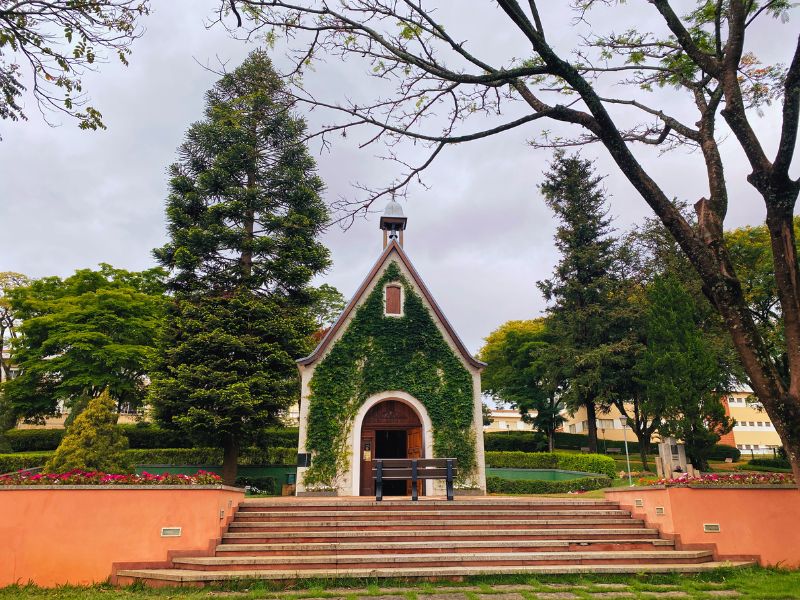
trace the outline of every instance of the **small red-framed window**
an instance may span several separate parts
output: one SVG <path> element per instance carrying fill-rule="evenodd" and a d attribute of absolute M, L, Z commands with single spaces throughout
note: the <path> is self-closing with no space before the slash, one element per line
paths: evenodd
<path fill-rule="evenodd" d="M 398 316 L 402 314 L 402 297 L 400 285 L 388 285 L 385 289 L 385 314 Z"/>

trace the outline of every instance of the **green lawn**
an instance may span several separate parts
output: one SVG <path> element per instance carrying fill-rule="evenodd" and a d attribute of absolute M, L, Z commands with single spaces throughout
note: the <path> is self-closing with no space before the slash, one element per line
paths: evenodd
<path fill-rule="evenodd" d="M 551 600 L 556 598 L 577 600 L 618 598 L 657 599 L 675 598 L 698 599 L 733 598 L 767 600 L 800 598 L 800 571 L 793 571 L 752 568 L 748 569 L 725 569 L 697 575 L 631 575 L 543 576 L 539 577 L 517 576 L 476 577 L 464 582 L 416 583 L 386 580 L 319 581 L 315 580 L 294 582 L 292 589 L 280 591 L 264 582 L 245 582 L 221 588 L 183 589 L 176 588 L 152 589 L 134 587 L 118 589 L 108 586 L 47 588 L 16 586 L 0 589 L 0 600 L 48 599 L 69 600 L 136 600 L 159 599 L 192 600 L 225 598 L 297 600 L 307 598 L 351 600 L 461 600 Z"/>

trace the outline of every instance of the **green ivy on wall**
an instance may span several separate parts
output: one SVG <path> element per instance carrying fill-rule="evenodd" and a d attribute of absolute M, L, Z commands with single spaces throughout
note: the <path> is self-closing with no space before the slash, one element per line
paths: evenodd
<path fill-rule="evenodd" d="M 312 465 L 306 473 L 304 483 L 309 486 L 334 487 L 338 477 L 348 469 L 350 454 L 347 437 L 359 408 L 368 398 L 378 393 L 393 390 L 406 391 L 424 405 L 432 422 L 435 457 L 457 457 L 461 482 L 466 480 L 475 470 L 475 434 L 473 430 L 473 397 L 472 376 L 447 343 L 422 300 L 394 262 L 389 265 L 364 303 L 357 311 L 349 326 L 316 369 L 310 383 L 310 397 L 306 449 L 313 454 Z M 388 317 L 384 315 L 383 287 L 390 282 L 400 282 L 404 288 L 404 308 L 402 317 Z"/>

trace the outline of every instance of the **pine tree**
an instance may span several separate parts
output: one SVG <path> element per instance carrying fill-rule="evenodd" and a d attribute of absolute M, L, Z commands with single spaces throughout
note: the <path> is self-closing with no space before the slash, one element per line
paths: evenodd
<path fill-rule="evenodd" d="M 132 467 L 124 452 L 128 449 L 128 441 L 124 434 L 117 428 L 116 404 L 108 392 L 104 391 L 98 396 L 90 399 L 87 406 L 69 428 L 52 458 L 47 463 L 44 470 L 50 473 L 62 473 L 75 469 L 113 473 L 132 473 Z"/>
<path fill-rule="evenodd" d="M 230 484 L 234 481 L 239 448 L 265 427 L 279 422 L 279 414 L 299 396 L 299 381 L 294 360 L 309 350 L 309 340 L 316 327 L 311 309 L 316 297 L 308 282 L 330 265 L 328 251 L 317 239 L 329 216 L 320 195 L 324 186 L 315 172 L 315 164 L 302 142 L 305 123 L 292 114 L 289 99 L 265 52 L 255 50 L 238 69 L 223 76 L 207 94 L 205 118 L 191 126 L 179 151 L 179 160 L 172 167 L 167 210 L 169 243 L 154 252 L 159 262 L 170 270 L 169 288 L 174 295 L 161 348 L 161 357 L 154 371 L 151 397 L 157 419 L 166 427 L 179 428 L 200 443 L 221 445 L 224 450 L 223 479 Z"/>
<path fill-rule="evenodd" d="M 615 241 L 607 212 L 605 195 L 601 185 L 602 178 L 596 175 L 591 161 L 557 152 L 540 188 L 546 202 L 561 222 L 556 232 L 555 243 L 562 255 L 552 278 L 537 284 L 550 304 L 548 308 L 548 324 L 560 348 L 560 355 L 565 368 L 564 379 L 568 382 L 563 395 L 564 402 L 572 412 L 584 406 L 587 412 L 589 447 L 593 452 L 597 452 L 597 410 L 608 407 L 610 400 L 603 371 L 608 368 L 608 360 L 613 358 L 614 344 L 619 342 L 611 314 L 616 314 L 614 289 L 616 285 L 614 274 L 616 260 Z"/>
<path fill-rule="evenodd" d="M 672 435 L 684 441 L 688 457 L 693 466 L 701 470 L 708 469 L 708 456 L 720 437 L 732 429 L 734 423 L 726 415 L 720 397 L 729 387 L 730 374 L 721 353 L 699 327 L 699 312 L 691 295 L 673 274 L 654 279 L 648 290 L 647 346 L 637 365 L 638 378 L 645 389 L 647 402 L 663 406 L 664 423 L 658 428 L 661 436 Z"/>

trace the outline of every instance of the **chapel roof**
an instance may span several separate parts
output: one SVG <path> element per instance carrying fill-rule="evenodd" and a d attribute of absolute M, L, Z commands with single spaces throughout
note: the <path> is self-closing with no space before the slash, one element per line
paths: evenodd
<path fill-rule="evenodd" d="M 406 268 L 412 278 L 414 285 L 421 293 L 459 352 L 468 364 L 481 370 L 487 364 L 478 360 L 471 355 L 445 316 L 400 244 L 395 240 L 391 240 L 386 247 L 338 319 L 328 331 L 311 354 L 296 361 L 302 365 L 308 365 L 316 362 L 324 355 L 325 351 L 336 337 L 339 330 L 343 327 L 376 276 L 391 257 L 395 254 Z"/>

